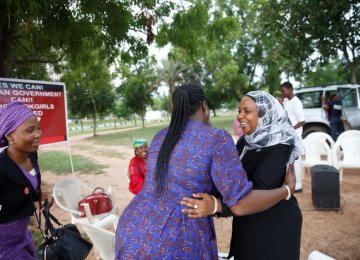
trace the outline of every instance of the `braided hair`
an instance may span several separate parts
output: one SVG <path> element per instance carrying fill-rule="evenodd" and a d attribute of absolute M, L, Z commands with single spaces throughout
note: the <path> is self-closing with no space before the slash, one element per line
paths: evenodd
<path fill-rule="evenodd" d="M 187 83 L 176 88 L 172 97 L 173 106 L 170 124 L 168 128 L 168 131 L 160 148 L 157 160 L 155 174 L 155 186 L 158 193 L 164 193 L 166 185 L 167 179 L 167 175 L 168 163 L 171 153 L 175 146 L 180 136 L 184 130 L 189 117 L 197 112 L 205 98 L 204 92 L 200 85 L 195 84 L 191 83 Z"/>

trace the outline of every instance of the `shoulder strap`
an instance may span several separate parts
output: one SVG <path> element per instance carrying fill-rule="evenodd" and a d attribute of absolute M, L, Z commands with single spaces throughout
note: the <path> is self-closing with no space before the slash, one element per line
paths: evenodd
<path fill-rule="evenodd" d="M 41 235 L 43 238 L 44 239 L 46 238 L 41 228 L 41 215 L 40 211 L 41 205 L 41 200 L 38 201 L 39 205 L 39 212 L 37 215 L 37 210 L 35 206 L 34 202 L 31 195 L 29 195 L 29 197 L 31 201 L 32 206 L 34 210 L 34 214 L 37 222 L 39 231 L 40 231 Z"/>
<path fill-rule="evenodd" d="M 44 202 L 44 207 L 42 211 L 44 216 L 45 222 L 45 235 L 48 236 L 49 232 L 53 235 L 55 234 L 55 229 L 51 222 L 51 220 L 55 222 L 57 225 L 62 226 L 62 225 L 55 216 L 53 216 L 50 212 L 50 205 L 48 200 L 46 198 Z"/>

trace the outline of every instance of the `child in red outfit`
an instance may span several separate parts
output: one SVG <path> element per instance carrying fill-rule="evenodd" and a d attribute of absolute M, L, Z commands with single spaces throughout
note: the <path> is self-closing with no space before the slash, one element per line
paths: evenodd
<path fill-rule="evenodd" d="M 133 142 L 133 146 L 135 150 L 135 155 L 131 160 L 129 166 L 129 177 L 130 181 L 129 186 L 129 191 L 135 194 L 139 193 L 143 185 L 145 178 L 145 177 L 147 170 L 146 165 L 146 161 L 148 153 L 148 141 L 145 139 L 135 139 Z"/>

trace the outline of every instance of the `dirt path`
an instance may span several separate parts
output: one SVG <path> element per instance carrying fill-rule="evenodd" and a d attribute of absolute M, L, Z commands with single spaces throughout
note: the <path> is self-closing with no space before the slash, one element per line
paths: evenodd
<path fill-rule="evenodd" d="M 360 259 L 360 198 L 359 194 L 360 188 L 360 170 L 350 170 L 344 172 L 344 179 L 341 185 L 341 204 L 344 205 L 341 212 L 315 210 L 312 204 L 311 195 L 311 183 L 310 174 L 307 174 L 303 183 L 304 188 L 304 192 L 296 195 L 302 210 L 303 218 L 303 224 L 301 244 L 301 259 L 306 260 L 308 255 L 314 250 L 320 251 L 337 259 Z M 127 173 L 128 162 L 134 153 L 130 144 L 128 147 L 120 146 L 104 146 L 93 143 L 88 136 L 78 136 L 70 139 L 72 154 L 81 154 L 90 158 L 96 162 L 107 165 L 104 171 L 106 173 L 96 175 L 75 173 L 76 177 L 86 182 L 100 186 L 106 187 L 111 186 L 114 192 L 117 204 L 121 213 L 134 196 L 127 189 L 128 182 Z M 218 239 L 218 247 L 220 252 L 227 252 L 231 233 L 231 219 L 215 219 L 216 230 Z M 59 180 L 72 177 L 72 174 L 59 176 L 49 172 L 42 172 L 43 180 L 43 190 L 51 192 L 54 185 Z M 84 147 L 91 147 L 91 150 L 96 149 L 115 151 L 123 155 L 119 158 L 107 157 L 96 155 L 91 151 L 87 151 Z M 52 150 L 60 150 L 67 151 L 67 143 L 49 145 L 39 148 L 43 151 Z M 59 217 L 63 223 L 69 222 L 69 215 L 54 205 L 53 210 L 54 214 Z M 93 251 L 87 259 L 90 260 L 96 259 Z"/>

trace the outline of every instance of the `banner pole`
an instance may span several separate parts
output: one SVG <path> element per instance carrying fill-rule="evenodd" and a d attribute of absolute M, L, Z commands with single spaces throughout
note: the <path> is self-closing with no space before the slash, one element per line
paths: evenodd
<path fill-rule="evenodd" d="M 74 169 L 72 157 L 70 144 L 70 140 L 65 141 L 67 142 L 68 150 L 70 161 L 71 167 L 73 178 L 75 178 L 75 174 Z"/>

